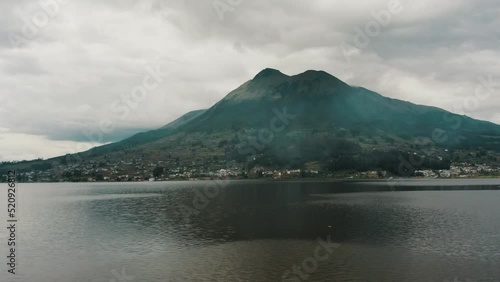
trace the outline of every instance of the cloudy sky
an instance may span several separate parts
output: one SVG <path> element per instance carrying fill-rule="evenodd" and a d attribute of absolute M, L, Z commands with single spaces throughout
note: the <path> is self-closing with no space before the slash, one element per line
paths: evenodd
<path fill-rule="evenodd" d="M 439 107 L 477 118 L 500 123 L 500 29 L 500 2 L 496 0 L 421 0 L 417 1 L 369 0 L 359 2 L 339 0 L 295 1 L 277 0 L 105 0 L 40 0 L 0 1 L 0 161 L 45 158 L 83 150 L 101 143 L 119 140 L 139 131 L 160 127 L 188 111 L 210 107 L 228 93 L 266 67 L 276 68 L 291 76 L 309 69 L 324 70 L 351 84 L 363 86 L 386 96 Z M 476 89 L 481 85 L 481 76 L 489 87 L 480 88 L 480 98 L 475 98 Z"/>

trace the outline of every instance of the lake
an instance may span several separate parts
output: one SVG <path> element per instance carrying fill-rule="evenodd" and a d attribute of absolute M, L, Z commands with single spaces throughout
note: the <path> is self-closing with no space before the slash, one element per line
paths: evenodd
<path fill-rule="evenodd" d="M 7 274 L 7 183 L 0 195 L 1 218 L 0 255 L 4 259 L 0 281 L 66 282 L 91 281 L 119 282 L 124 281 L 438 281 L 500 281 L 500 179 L 458 180 L 359 181 L 204 181 L 125 183 L 76 183 L 18 184 L 17 262 L 15 275 Z"/>

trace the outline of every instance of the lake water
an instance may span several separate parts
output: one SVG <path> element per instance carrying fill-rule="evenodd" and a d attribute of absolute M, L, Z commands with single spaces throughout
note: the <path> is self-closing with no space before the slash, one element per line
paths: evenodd
<path fill-rule="evenodd" d="M 16 230 L 18 240 L 16 276 L 7 273 L 6 184 L 0 195 L 1 214 L 0 255 L 3 259 L 0 281 L 64 282 L 93 281 L 117 282 L 128 281 L 420 281 L 500 281 L 500 191 L 483 189 L 500 189 L 500 180 L 444 180 L 388 182 L 262 182 L 256 181 L 212 182 L 90 183 L 18 184 L 19 223 Z"/>

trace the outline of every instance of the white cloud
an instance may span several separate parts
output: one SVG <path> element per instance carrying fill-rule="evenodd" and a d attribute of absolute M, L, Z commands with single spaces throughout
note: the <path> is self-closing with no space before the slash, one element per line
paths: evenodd
<path fill-rule="evenodd" d="M 159 127 L 188 111 L 209 107 L 264 68 L 273 66 L 288 74 L 295 74 L 310 69 L 322 69 L 352 84 L 363 86 L 388 96 L 423 104 L 429 104 L 453 110 L 456 104 L 473 93 L 478 76 L 492 75 L 500 80 L 498 15 L 500 4 L 495 0 L 402 1 L 405 10 L 393 16 L 391 24 L 365 48 L 352 55 L 350 64 L 338 47 L 343 42 L 352 43 L 356 27 L 362 27 L 373 18 L 372 13 L 386 8 L 389 0 L 371 0 L 360 3 L 349 1 L 253 1 L 245 0 L 221 21 L 210 1 L 160 1 L 152 0 L 68 1 L 28 45 L 21 48 L 11 48 L 8 38 L 9 32 L 21 33 L 24 18 L 29 18 L 41 8 L 36 0 L 0 2 L 0 126 L 10 131 L 1 133 L 0 148 L 9 148 L 9 153 L 1 152 L 0 160 L 54 156 L 66 152 L 64 146 L 86 141 L 81 130 L 96 128 L 102 119 L 111 119 L 117 128 L 105 141 L 112 141 L 141 130 Z M 125 119 L 119 119 L 110 109 L 110 105 L 141 82 L 146 72 L 144 66 L 158 55 L 168 62 L 164 68 L 171 74 Z M 498 92 L 468 115 L 500 123 L 497 110 L 500 105 Z M 18 140 L 18 147 L 12 140 Z"/>
<path fill-rule="evenodd" d="M 2 150 L 0 153 L 0 160 L 30 160 L 40 158 L 48 158 L 69 153 L 76 153 L 82 150 L 92 148 L 92 144 L 88 142 L 56 141 L 48 139 L 42 136 L 33 135 L 18 133 L 7 132 L 5 130 L 0 132 L 0 142 Z"/>

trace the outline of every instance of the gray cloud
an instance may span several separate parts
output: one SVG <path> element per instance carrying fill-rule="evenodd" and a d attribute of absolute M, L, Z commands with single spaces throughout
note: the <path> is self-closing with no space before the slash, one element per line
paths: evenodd
<path fill-rule="evenodd" d="M 211 1 L 142 0 L 76 1 L 68 0 L 32 38 L 16 48 L 11 43 L 14 34 L 20 35 L 27 21 L 43 8 L 34 0 L 0 2 L 0 110 L 1 146 L 10 139 L 9 154 L 3 153 L 2 158 L 41 156 L 45 157 L 70 151 L 69 147 L 86 140 L 83 130 L 97 129 L 101 120 L 111 120 L 116 129 L 105 136 L 104 142 L 116 141 L 138 131 L 159 127 L 190 110 L 209 107 L 262 69 L 268 67 L 277 68 L 288 74 L 296 74 L 308 69 L 322 69 L 352 84 L 366 87 L 391 97 L 440 107 L 453 111 L 473 94 L 481 76 L 491 75 L 499 81 L 500 2 L 494 0 L 401 1 L 404 11 L 391 16 L 391 23 L 381 30 L 380 35 L 370 39 L 369 45 L 353 53 L 348 61 L 340 47 L 344 42 L 352 45 L 356 27 L 362 28 L 373 19 L 372 13 L 386 8 L 390 0 L 372 0 L 359 3 L 338 0 L 298 1 L 271 0 L 265 1 L 244 0 L 220 19 Z M 110 106 L 140 84 L 147 73 L 145 66 L 151 63 L 158 55 L 165 61 L 161 68 L 171 74 L 123 119 L 114 112 Z M 481 101 L 477 108 L 463 113 L 500 124 L 498 91 L 486 101 Z M 12 145 L 14 136 L 41 148 L 23 155 L 24 146 L 17 151 Z M 43 147 L 57 142 L 49 151 Z"/>

